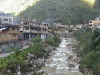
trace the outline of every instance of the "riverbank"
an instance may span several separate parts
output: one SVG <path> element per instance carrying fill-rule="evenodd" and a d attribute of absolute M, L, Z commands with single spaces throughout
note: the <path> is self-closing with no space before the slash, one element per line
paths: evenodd
<path fill-rule="evenodd" d="M 38 69 L 42 66 L 44 65 L 44 61 L 46 60 L 44 60 L 48 55 L 49 57 L 49 53 L 51 52 L 50 50 L 55 50 L 53 49 L 55 48 L 51 49 L 52 48 L 51 46 L 49 50 L 48 43 L 49 45 L 49 43 L 53 45 L 55 44 L 56 46 L 57 42 L 60 42 L 59 37 L 58 35 L 54 35 L 54 36 L 53 38 L 49 38 L 49 42 L 47 38 L 44 42 L 37 41 L 39 42 L 35 44 L 36 45 L 30 46 L 30 47 L 26 49 L 21 51 L 19 50 L 14 50 L 16 51 L 12 54 L 4 58 L 0 58 L 0 72 L 3 73 L 4 73 L 4 75 L 12 74 L 15 73 L 13 74 L 18 73 L 23 73 L 23 74 L 27 72 L 29 72 L 33 70 L 33 71 Z"/>
<path fill-rule="evenodd" d="M 99 28 L 95 28 L 94 30 L 91 28 L 85 27 L 83 27 L 77 31 L 76 34 L 76 38 L 79 42 L 77 45 L 76 49 L 78 50 L 78 56 L 82 57 L 82 58 L 79 63 L 80 63 L 80 71 L 84 73 L 86 75 L 99 75 L 100 73 L 100 29 Z"/>

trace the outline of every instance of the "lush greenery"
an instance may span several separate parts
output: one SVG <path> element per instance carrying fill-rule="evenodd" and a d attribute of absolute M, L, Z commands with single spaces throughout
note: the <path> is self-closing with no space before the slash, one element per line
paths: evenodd
<path fill-rule="evenodd" d="M 21 67 L 21 72 L 26 72 L 27 66 L 25 62 L 25 60 L 29 59 L 27 57 L 28 53 L 35 54 L 35 57 L 40 58 L 44 56 L 45 56 L 46 51 L 45 50 L 44 48 L 46 44 L 47 46 L 48 42 L 49 41 L 41 42 L 41 39 L 38 37 L 36 37 L 32 39 L 33 43 L 35 43 L 35 44 L 26 49 L 21 51 L 15 48 L 14 52 L 15 51 L 13 54 L 12 54 L 4 58 L 0 58 L 0 72 L 5 74 L 6 75 L 5 73 L 7 73 L 7 75 L 8 75 L 7 70 L 11 70 L 12 73 L 16 72 L 16 68 L 19 64 Z M 53 45 L 57 44 L 55 43 L 59 41 L 60 43 L 59 38 L 61 37 L 57 37 L 60 35 L 56 34 L 55 34 L 53 38 L 51 38 L 55 44 L 53 44 Z M 47 40 L 50 38 L 46 39 Z"/>
<path fill-rule="evenodd" d="M 60 40 L 60 36 L 58 34 L 54 34 L 54 37 L 52 38 L 46 39 L 45 42 L 46 43 L 52 46 L 57 46 L 59 44 Z"/>
<path fill-rule="evenodd" d="M 35 37 L 30 40 L 35 44 L 41 42 L 43 40 L 38 36 Z"/>
<path fill-rule="evenodd" d="M 74 31 L 70 28 L 66 29 L 70 32 Z"/>
<path fill-rule="evenodd" d="M 99 75 L 100 73 L 100 29 L 97 28 L 93 30 L 91 28 L 85 27 L 83 27 L 76 32 L 77 36 L 77 38 L 79 41 L 78 49 L 81 49 L 79 53 L 82 58 L 80 62 L 80 67 L 83 68 L 85 67 L 93 70 L 94 75 Z"/>
<path fill-rule="evenodd" d="M 55 22 L 59 22 L 63 24 L 77 24 L 84 23 L 90 20 L 95 18 L 95 17 L 99 16 L 99 12 L 98 12 L 100 4 L 99 6 L 100 1 L 99 3 L 98 1 L 100 0 L 97 0 L 94 6 L 93 7 L 88 4 L 90 3 L 87 3 L 83 0 L 40 0 L 40 1 L 36 3 L 36 4 L 31 7 L 28 8 L 24 11 L 19 14 L 20 19 L 23 18 L 30 18 L 30 19 L 34 18 L 39 22 L 46 22 L 50 23 Z"/>
<path fill-rule="evenodd" d="M 15 49 L 15 53 L 11 55 L 4 58 L 0 58 L 0 71 L 3 72 L 7 71 L 9 68 L 12 72 L 16 72 L 16 68 L 19 64 L 20 65 L 22 66 L 20 67 L 24 69 L 21 69 L 21 73 L 22 72 L 26 70 L 26 65 L 24 60 L 27 60 L 27 57 L 28 53 L 31 53 L 36 55 L 36 57 L 42 57 L 44 55 L 45 51 L 43 46 L 44 44 L 40 42 L 40 43 L 35 44 L 34 46 L 30 46 L 30 47 L 22 51 L 16 50 Z"/>
<path fill-rule="evenodd" d="M 94 9 L 95 7 L 98 11 L 99 9 L 99 14 L 100 12 L 100 0 L 96 0 L 94 5 Z"/>

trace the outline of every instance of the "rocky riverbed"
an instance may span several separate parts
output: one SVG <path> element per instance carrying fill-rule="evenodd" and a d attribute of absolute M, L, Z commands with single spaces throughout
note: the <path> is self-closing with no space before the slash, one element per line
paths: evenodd
<path fill-rule="evenodd" d="M 52 55 L 46 60 L 45 64 L 46 65 L 42 67 L 40 71 L 42 73 L 39 75 L 83 75 L 79 70 L 79 64 L 78 63 L 79 57 L 77 57 L 77 53 L 75 51 L 71 51 L 73 50 L 72 45 L 72 44 L 76 42 L 77 41 L 73 38 L 61 38 L 61 43 L 60 43 L 58 48 L 56 48 L 56 50 L 52 52 Z"/>

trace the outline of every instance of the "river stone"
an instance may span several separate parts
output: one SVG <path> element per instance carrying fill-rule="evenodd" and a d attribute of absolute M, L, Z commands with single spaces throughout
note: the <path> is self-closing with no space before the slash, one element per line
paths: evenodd
<path fill-rule="evenodd" d="M 44 71 L 42 70 L 38 71 L 37 72 L 36 70 L 35 75 L 40 75 L 44 74 Z"/>
<path fill-rule="evenodd" d="M 68 59 L 72 59 L 74 57 L 70 55 L 68 58 Z"/>

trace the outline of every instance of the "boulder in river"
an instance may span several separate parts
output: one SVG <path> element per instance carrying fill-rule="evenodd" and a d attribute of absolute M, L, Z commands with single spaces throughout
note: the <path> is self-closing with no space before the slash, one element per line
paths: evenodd
<path fill-rule="evenodd" d="M 37 72 L 36 70 L 35 75 L 40 75 L 44 74 L 44 71 L 42 70 L 38 71 Z"/>
<path fill-rule="evenodd" d="M 68 59 L 72 59 L 73 57 L 71 54 L 68 58 Z"/>
<path fill-rule="evenodd" d="M 68 64 L 70 68 L 75 67 L 75 65 L 73 64 L 69 64 L 68 62 Z"/>

